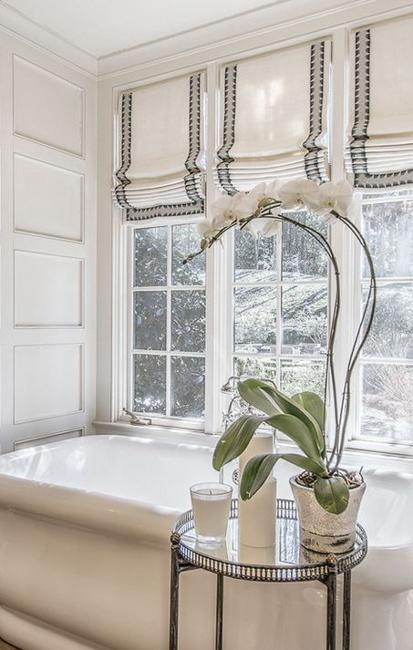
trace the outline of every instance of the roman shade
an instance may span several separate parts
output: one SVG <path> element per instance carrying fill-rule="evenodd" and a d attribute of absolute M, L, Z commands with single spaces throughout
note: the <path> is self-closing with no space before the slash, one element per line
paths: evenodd
<path fill-rule="evenodd" d="M 204 73 L 197 73 L 142 86 L 122 93 L 120 100 L 120 165 L 115 174 L 115 198 L 120 207 L 125 208 L 127 220 L 138 220 L 150 218 L 198 214 L 204 211 L 204 178 L 205 158 L 203 138 L 204 105 Z"/>
<path fill-rule="evenodd" d="M 346 159 L 348 172 L 352 175 L 355 187 L 376 189 L 393 187 L 413 183 L 413 16 L 407 16 L 402 18 L 360 28 L 353 35 L 353 81 L 350 126 Z"/>
<path fill-rule="evenodd" d="M 328 179 L 327 139 L 327 103 L 330 60 L 330 41 L 324 40 L 274 51 L 226 65 L 223 70 L 223 96 L 221 142 L 217 154 L 216 179 L 219 187 L 231 195 L 238 190 L 248 190 L 261 181 L 270 181 L 277 177 L 283 180 L 305 176 L 321 181 Z"/>

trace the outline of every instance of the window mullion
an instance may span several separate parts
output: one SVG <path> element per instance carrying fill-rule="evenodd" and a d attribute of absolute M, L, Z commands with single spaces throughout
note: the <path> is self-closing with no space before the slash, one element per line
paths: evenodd
<path fill-rule="evenodd" d="M 276 243 L 276 268 L 277 266 L 276 281 L 277 285 L 276 290 L 276 363 L 276 381 L 279 388 L 281 387 L 281 365 L 282 343 L 282 265 L 283 267 L 282 260 L 283 248 L 282 244 L 283 236 L 283 228 L 281 234 L 277 236 Z"/>
<path fill-rule="evenodd" d="M 207 252 L 206 299 L 206 361 L 205 394 L 205 432 L 210 433 L 218 433 L 221 428 L 223 403 L 220 389 L 225 380 L 228 368 L 227 331 L 229 323 L 226 316 L 227 278 L 226 268 L 228 248 L 228 243 L 224 241 L 223 246 L 215 246 Z M 211 205 L 217 197 L 217 189 L 214 181 L 215 159 L 215 152 L 218 146 L 219 110 L 220 95 L 219 82 L 220 66 L 215 63 L 207 65 L 207 94 L 208 98 L 206 139 L 207 143 L 206 202 L 208 219 Z"/>
<path fill-rule="evenodd" d="M 166 415 L 171 416 L 171 354 L 170 356 L 171 348 L 171 301 L 172 269 L 172 227 L 168 225 L 167 248 L 167 287 L 166 291 L 167 295 L 167 306 L 166 313 L 167 317 L 166 330 Z"/>

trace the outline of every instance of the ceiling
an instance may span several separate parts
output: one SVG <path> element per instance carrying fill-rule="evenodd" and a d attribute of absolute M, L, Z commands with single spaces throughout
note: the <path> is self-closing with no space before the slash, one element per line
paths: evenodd
<path fill-rule="evenodd" d="M 270 2 L 263 0 L 208 0 L 204 1 L 188 0 L 8 0 L 0 3 L 13 10 L 34 23 L 96 58 L 105 57 L 117 52 L 163 39 L 257 10 L 267 8 L 285 1 L 281 0 Z"/>

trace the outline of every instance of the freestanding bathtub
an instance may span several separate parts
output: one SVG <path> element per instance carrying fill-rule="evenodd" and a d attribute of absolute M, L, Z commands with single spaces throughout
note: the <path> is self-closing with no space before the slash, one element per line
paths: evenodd
<path fill-rule="evenodd" d="M 205 444 L 182 444 L 121 436 L 91 436 L 24 450 L 0 456 L 0 637 L 26 650 L 168 650 L 169 534 L 178 513 L 189 506 L 188 487 L 194 482 L 217 479 L 211 467 L 211 448 Z M 401 556 L 395 546 L 375 547 L 373 538 L 388 507 L 393 511 L 400 485 L 391 478 L 374 473 L 372 479 L 386 497 L 385 507 L 374 506 L 374 491 L 368 490 L 365 504 L 372 547 L 372 563 L 367 559 L 356 581 L 354 603 L 364 615 L 354 612 L 353 650 L 413 650 L 411 623 L 401 617 L 411 615 L 412 593 L 393 594 L 413 588 L 413 576 L 403 575 L 402 565 L 413 571 L 413 533 L 404 535 Z M 227 580 L 226 585 L 225 620 L 225 646 L 231 650 L 272 650 L 275 646 L 293 649 L 320 650 L 324 647 L 325 592 L 322 586 L 248 584 Z M 199 572 L 190 572 L 182 578 L 181 650 L 211 650 L 213 646 L 214 576 Z M 365 614 L 374 603 L 375 591 L 380 591 L 380 608 L 389 615 L 388 602 L 398 607 L 403 596 L 403 609 L 392 622 L 392 632 L 380 646 L 380 634 L 369 635 L 370 625 L 376 630 L 380 622 Z M 408 522 L 408 530 L 412 528 L 413 479 L 407 476 L 402 485 L 410 507 L 396 523 Z M 384 560 L 391 569 L 402 572 L 403 580 L 377 584 L 374 579 Z M 287 486 L 292 467 L 284 464 L 282 484 Z M 391 594 L 384 595 L 387 583 Z"/>

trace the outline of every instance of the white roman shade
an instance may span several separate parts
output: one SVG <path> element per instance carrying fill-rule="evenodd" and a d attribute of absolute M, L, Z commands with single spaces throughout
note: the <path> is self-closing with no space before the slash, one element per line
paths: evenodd
<path fill-rule="evenodd" d="M 115 196 L 119 205 L 126 209 L 127 220 L 139 220 L 162 216 L 176 216 L 202 213 L 204 209 L 203 175 L 205 158 L 203 135 L 204 73 L 169 79 L 124 92 L 120 99 L 120 165 L 115 175 Z"/>
<path fill-rule="evenodd" d="M 330 42 L 325 40 L 312 43 L 305 43 L 239 61 L 225 66 L 223 72 L 223 97 L 221 145 L 217 153 L 216 177 L 220 187 L 230 194 L 238 190 L 248 190 L 261 181 L 270 181 L 277 177 L 284 180 L 305 176 L 322 181 L 328 179 L 327 144 L 327 113 L 328 83 L 330 60 Z"/>
<path fill-rule="evenodd" d="M 397 19 L 358 29 L 353 36 L 353 87 L 350 126 L 346 159 L 348 172 L 352 174 L 355 187 L 376 189 L 393 187 L 413 183 L 413 16 Z"/>

